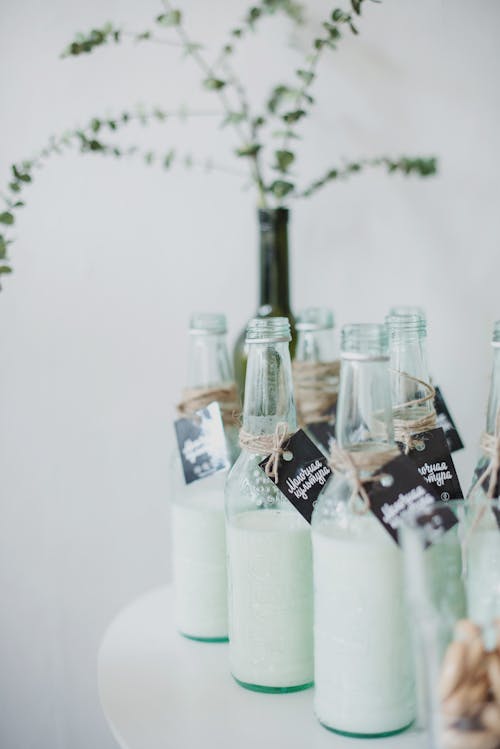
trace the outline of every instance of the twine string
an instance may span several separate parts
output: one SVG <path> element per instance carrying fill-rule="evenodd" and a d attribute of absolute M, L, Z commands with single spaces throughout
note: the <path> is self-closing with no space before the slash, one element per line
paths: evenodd
<path fill-rule="evenodd" d="M 313 423 L 326 422 L 331 419 L 330 411 L 337 401 L 338 393 L 338 381 L 340 370 L 340 361 L 323 362 L 297 361 L 293 360 L 292 367 L 299 424 L 303 426 Z"/>
<path fill-rule="evenodd" d="M 178 416 L 190 418 L 198 411 L 204 408 L 214 401 L 219 402 L 223 423 L 227 426 L 236 423 L 238 413 L 240 406 L 236 385 L 233 382 L 225 386 L 221 386 L 206 388 L 202 387 L 194 388 L 184 388 L 182 398 L 177 407 Z"/>
<path fill-rule="evenodd" d="M 288 426 L 287 422 L 278 422 L 273 434 L 255 435 L 241 428 L 239 434 L 239 441 L 240 447 L 253 454 L 260 455 L 269 455 L 268 459 L 265 465 L 265 474 L 277 484 L 279 479 L 279 466 L 280 460 L 292 435 L 288 430 Z"/>
<path fill-rule="evenodd" d="M 430 430 L 436 427 L 436 412 L 434 406 L 429 413 L 417 419 L 402 419 L 394 416 L 393 420 L 395 437 L 396 441 L 402 443 L 404 447 L 404 454 L 408 455 L 409 452 L 417 445 L 420 440 L 414 439 L 414 435 Z M 407 409 L 413 408 L 424 404 L 430 401 L 434 404 L 435 394 L 435 389 L 431 384 L 400 370 L 390 369 L 392 373 L 421 385 L 428 393 L 421 397 L 406 402 L 393 409 L 395 415 Z"/>
<path fill-rule="evenodd" d="M 351 494 L 348 501 L 350 509 L 358 514 L 364 514 L 370 510 L 370 499 L 365 484 L 382 480 L 384 473 L 376 473 L 379 469 L 391 460 L 400 455 L 399 450 L 395 447 L 388 447 L 384 450 L 355 452 L 342 449 L 335 442 L 330 453 L 329 465 L 334 472 L 340 472 L 345 475 L 351 485 Z M 359 496 L 362 501 L 362 507 L 358 506 L 357 500 Z M 362 471 L 369 475 L 362 476 Z"/>

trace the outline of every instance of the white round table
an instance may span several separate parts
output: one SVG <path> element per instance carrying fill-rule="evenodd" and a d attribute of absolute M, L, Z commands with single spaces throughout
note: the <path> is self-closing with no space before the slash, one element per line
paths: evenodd
<path fill-rule="evenodd" d="M 103 637 L 98 660 L 98 679 L 101 704 L 113 734 L 122 749 L 199 749 L 205 746 L 220 749 L 312 749 L 353 749 L 375 747 L 379 749 L 424 749 L 427 745 L 422 733 L 410 732 L 389 738 L 373 740 L 349 739 L 330 732 L 319 725 L 313 714 L 313 690 L 287 694 L 262 694 L 249 691 L 237 686 L 229 672 L 227 643 L 202 643 L 188 640 L 179 635 L 174 628 L 172 611 L 173 605 L 171 587 L 166 587 L 147 593 L 127 607 L 114 619 Z"/>

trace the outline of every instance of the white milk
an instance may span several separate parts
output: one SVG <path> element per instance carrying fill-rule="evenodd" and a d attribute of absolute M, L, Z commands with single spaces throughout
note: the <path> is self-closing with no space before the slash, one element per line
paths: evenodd
<path fill-rule="evenodd" d="M 496 617 L 500 617 L 500 530 L 492 513 L 488 510 L 486 515 L 478 528 L 474 530 L 468 543 L 466 586 L 467 593 L 468 615 L 478 624 L 484 627 L 488 627 Z"/>
<path fill-rule="evenodd" d="M 310 527 L 296 511 L 256 510 L 237 514 L 228 522 L 229 582 L 230 659 L 232 673 L 235 678 L 246 684 L 272 688 L 291 688 L 309 684 L 313 681 L 312 578 Z"/>
<path fill-rule="evenodd" d="M 321 529 L 312 531 L 313 546 L 315 599 L 315 711 L 321 723 L 340 732 L 366 735 L 388 733 L 404 728 L 415 719 L 415 705 L 411 642 L 406 620 L 403 591 L 403 565 L 402 552 L 376 518 L 370 513 L 356 519 L 356 534 L 348 530 L 344 531 L 332 523 L 322 522 Z"/>
<path fill-rule="evenodd" d="M 175 617 L 178 630 L 185 635 L 203 639 L 216 639 L 227 638 L 227 574 L 223 485 L 226 474 L 224 473 L 195 482 L 189 487 L 191 491 L 183 496 L 181 503 L 175 502 L 172 507 L 174 586 L 175 592 Z M 220 484 L 219 488 L 214 488 L 214 484 Z"/>

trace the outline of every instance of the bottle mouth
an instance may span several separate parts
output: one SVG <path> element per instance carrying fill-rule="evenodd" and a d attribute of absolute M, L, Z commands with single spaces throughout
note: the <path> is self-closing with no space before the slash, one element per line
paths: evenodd
<path fill-rule="evenodd" d="M 271 317 L 269 318 L 255 318 L 250 321 L 247 328 L 246 339 L 246 343 L 267 343 L 290 342 L 291 338 L 290 321 L 285 317 Z"/>
<path fill-rule="evenodd" d="M 190 329 L 189 331 L 191 335 L 202 335 L 225 334 L 227 331 L 227 327 L 226 316 L 223 314 L 207 313 L 194 313 L 190 320 Z"/>
<path fill-rule="evenodd" d="M 313 331 L 330 330 L 334 328 L 334 317 L 333 313 L 330 309 L 322 307 L 311 307 L 304 309 L 300 314 L 295 328 L 300 331 Z"/>
<path fill-rule="evenodd" d="M 401 335 L 405 336 L 413 334 L 420 338 L 425 338 L 427 333 L 427 326 L 425 317 L 419 312 L 412 312 L 405 314 L 390 314 L 386 316 L 385 320 L 388 330 L 390 338 L 393 339 L 399 338 Z"/>
<path fill-rule="evenodd" d="M 392 306 L 389 310 L 388 317 L 398 316 L 419 315 L 426 323 L 427 317 L 425 311 L 422 306 L 401 305 Z"/>
<path fill-rule="evenodd" d="M 500 346 L 500 320 L 496 320 L 493 326 L 492 343 L 492 347 L 499 348 Z"/>
<path fill-rule="evenodd" d="M 341 333 L 341 358 L 345 359 L 375 361 L 389 361 L 389 339 L 387 326 L 384 324 L 358 323 L 343 326 Z"/>

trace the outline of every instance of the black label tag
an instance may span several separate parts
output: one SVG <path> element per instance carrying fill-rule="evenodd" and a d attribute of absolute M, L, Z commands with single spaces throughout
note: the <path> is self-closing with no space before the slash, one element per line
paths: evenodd
<path fill-rule="evenodd" d="M 298 430 L 284 447 L 285 451 L 279 465 L 277 486 L 284 495 L 294 506 L 310 524 L 313 510 L 319 495 L 331 476 L 332 472 L 328 465 L 325 457 L 303 430 Z M 259 464 L 264 471 L 268 459 L 267 458 Z"/>
<path fill-rule="evenodd" d="M 490 481 L 490 474 L 489 474 L 480 482 L 480 478 L 489 466 L 490 462 L 490 458 L 483 458 L 476 467 L 474 471 L 470 493 L 474 487 L 474 490 L 479 482 L 481 487 L 485 494 L 487 494 Z M 493 497 L 497 499 L 500 495 L 500 473 L 497 473 L 496 482 L 493 492 Z"/>
<path fill-rule="evenodd" d="M 428 529 L 429 533 L 426 537 L 426 547 L 436 541 L 445 532 L 457 524 L 457 520 L 452 510 L 446 507 L 436 508 L 436 498 L 412 461 L 409 457 L 402 455 L 387 463 L 377 472 L 385 477 L 382 482 L 376 481 L 366 485 L 367 492 L 370 499 L 371 510 L 394 540 L 398 543 L 398 528 L 403 520 L 411 522 L 418 518 L 418 524 Z"/>
<path fill-rule="evenodd" d="M 412 436 L 417 445 L 410 452 L 408 456 L 416 466 L 420 474 L 424 478 L 438 498 L 444 501 L 451 499 L 463 499 L 463 494 L 443 428 L 437 428 Z"/>
<path fill-rule="evenodd" d="M 200 410 L 191 418 L 181 418 L 175 421 L 176 436 L 186 484 L 199 480 L 230 467 L 227 451 L 224 429 L 218 402 L 214 402 Z"/>
<path fill-rule="evenodd" d="M 450 452 L 454 452 L 463 448 L 464 446 L 457 429 L 448 409 L 441 391 L 439 387 L 435 387 L 435 407 L 437 418 L 437 425 L 443 429 Z"/>
<path fill-rule="evenodd" d="M 337 403 L 335 403 L 328 412 L 323 415 L 328 416 L 328 420 L 317 422 L 307 424 L 306 429 L 324 450 L 328 454 L 331 452 L 332 444 L 335 440 L 336 430 L 336 415 Z"/>

